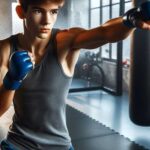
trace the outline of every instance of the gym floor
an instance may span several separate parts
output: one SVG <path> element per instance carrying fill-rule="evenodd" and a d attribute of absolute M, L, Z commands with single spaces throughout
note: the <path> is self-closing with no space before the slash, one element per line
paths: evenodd
<path fill-rule="evenodd" d="M 143 127 L 133 124 L 129 118 L 128 106 L 129 102 L 128 93 L 125 93 L 121 96 L 115 96 L 100 90 L 99 91 L 83 92 L 74 93 L 70 93 L 67 101 L 68 105 L 72 107 L 86 115 L 87 115 L 94 119 L 98 122 L 115 131 L 132 141 L 133 141 L 138 144 L 145 147 L 146 149 L 150 149 L 150 127 Z"/>

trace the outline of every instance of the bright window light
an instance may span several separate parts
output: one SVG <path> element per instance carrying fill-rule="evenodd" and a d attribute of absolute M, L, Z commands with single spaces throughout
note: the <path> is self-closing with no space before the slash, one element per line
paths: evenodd
<path fill-rule="evenodd" d="M 12 4 L 12 34 L 14 34 L 18 33 L 23 32 L 23 22 L 22 21 L 18 16 L 15 9 L 16 9 L 16 7 L 18 3 L 14 2 Z"/>

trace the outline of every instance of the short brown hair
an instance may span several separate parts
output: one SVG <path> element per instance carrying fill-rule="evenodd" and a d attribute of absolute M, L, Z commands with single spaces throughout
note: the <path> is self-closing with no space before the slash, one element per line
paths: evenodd
<path fill-rule="evenodd" d="M 40 4 L 44 2 L 49 1 L 51 2 L 60 4 L 60 7 L 63 6 L 63 5 L 65 1 L 66 0 L 18 0 L 21 6 L 23 7 L 24 11 L 27 11 L 28 6 L 31 5 L 36 4 Z"/>

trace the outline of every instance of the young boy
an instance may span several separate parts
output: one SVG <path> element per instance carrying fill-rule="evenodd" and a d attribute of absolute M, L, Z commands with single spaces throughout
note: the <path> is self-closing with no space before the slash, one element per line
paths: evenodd
<path fill-rule="evenodd" d="M 64 0 L 20 0 L 20 4 L 16 8 L 17 14 L 23 21 L 24 29 L 24 33 L 20 33 L 12 36 L 7 39 L 0 41 L 0 76 L 1 74 L 0 83 L 0 116 L 7 110 L 12 102 L 13 100 L 15 112 L 13 119 L 13 122 L 11 126 L 6 139 L 2 141 L 1 146 L 2 150 L 69 150 L 73 149 L 70 136 L 67 129 L 65 112 L 66 108 L 65 100 L 67 96 L 69 87 L 74 73 L 74 70 L 81 48 L 91 49 L 99 47 L 107 43 L 122 40 L 128 36 L 136 27 L 143 29 L 150 29 L 150 26 L 147 21 L 143 21 L 145 16 L 136 9 L 132 9 L 125 14 L 124 17 L 120 17 L 110 20 L 101 26 L 93 29 L 87 30 L 80 28 L 71 28 L 66 30 L 52 29 L 56 21 L 59 10 L 64 5 Z"/>

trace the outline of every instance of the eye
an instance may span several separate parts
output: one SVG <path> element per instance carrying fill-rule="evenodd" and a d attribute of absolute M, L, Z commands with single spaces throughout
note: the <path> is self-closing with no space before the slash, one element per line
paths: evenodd
<path fill-rule="evenodd" d="M 32 11 L 36 14 L 41 14 L 43 12 L 39 9 L 35 9 Z"/>
<path fill-rule="evenodd" d="M 52 10 L 49 12 L 53 15 L 58 14 L 58 10 Z"/>

